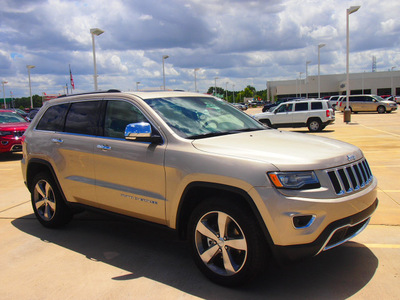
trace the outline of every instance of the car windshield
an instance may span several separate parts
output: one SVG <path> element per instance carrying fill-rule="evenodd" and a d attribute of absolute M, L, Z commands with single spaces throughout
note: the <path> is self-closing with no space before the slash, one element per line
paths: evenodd
<path fill-rule="evenodd" d="M 383 101 L 386 100 L 381 97 L 376 95 L 375 95 L 373 96 L 372 96 L 375 100 L 379 101 Z"/>
<path fill-rule="evenodd" d="M 5 123 L 13 123 L 26 122 L 26 120 L 22 117 L 16 113 L 12 112 L 0 112 L 0 123 L 4 124 Z"/>
<path fill-rule="evenodd" d="M 210 97 L 172 97 L 168 98 L 160 98 L 144 100 L 171 128 L 175 133 L 184 138 L 195 139 L 241 132 L 245 131 L 262 130 L 266 128 L 249 116 L 235 108 L 231 105 L 223 101 L 220 101 Z"/>

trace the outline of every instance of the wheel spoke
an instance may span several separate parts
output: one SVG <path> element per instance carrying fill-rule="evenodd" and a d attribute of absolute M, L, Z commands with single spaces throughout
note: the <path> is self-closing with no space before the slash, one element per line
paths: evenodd
<path fill-rule="evenodd" d="M 222 248 L 222 255 L 223 259 L 224 267 L 227 273 L 227 275 L 232 275 L 236 273 L 236 271 L 233 264 L 230 254 L 227 250 L 226 248 Z"/>
<path fill-rule="evenodd" d="M 239 250 L 247 251 L 247 244 L 245 239 L 243 238 L 239 238 L 241 239 L 230 239 L 226 241 L 225 240 L 225 245 L 231 248 L 233 248 Z"/>
<path fill-rule="evenodd" d="M 51 210 L 54 211 L 55 211 L 55 206 L 56 206 L 55 202 L 51 201 L 53 200 L 48 200 L 47 203 Z"/>
<path fill-rule="evenodd" d="M 46 198 L 49 198 L 49 196 L 51 192 L 51 188 L 50 183 L 49 185 L 46 181 L 45 183 L 45 194 Z"/>
<path fill-rule="evenodd" d="M 35 188 L 38 193 L 43 197 L 41 198 L 45 198 L 46 197 L 45 192 L 43 185 L 44 184 L 37 183 Z"/>
<path fill-rule="evenodd" d="M 213 257 L 218 253 L 219 247 L 215 245 L 213 246 L 212 246 L 202 253 L 200 255 L 201 258 L 204 263 L 207 264 L 213 259 Z"/>
<path fill-rule="evenodd" d="M 218 212 L 218 226 L 220 237 L 225 237 L 226 231 L 227 226 L 229 218 L 228 215 L 222 212 Z"/>
<path fill-rule="evenodd" d="M 199 222 L 196 229 L 197 231 L 206 237 L 211 238 L 209 239 L 215 240 L 216 238 L 216 233 L 207 227 L 203 222 Z"/>
<path fill-rule="evenodd" d="M 45 206 L 45 200 L 41 199 L 41 200 L 35 202 L 36 209 L 38 210 L 42 207 L 43 207 L 44 204 Z"/>

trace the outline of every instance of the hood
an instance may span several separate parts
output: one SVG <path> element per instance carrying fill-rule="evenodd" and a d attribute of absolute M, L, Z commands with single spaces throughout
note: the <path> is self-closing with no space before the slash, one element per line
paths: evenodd
<path fill-rule="evenodd" d="M 228 156 L 232 156 L 249 160 L 256 160 L 275 165 L 280 171 L 292 171 L 325 169 L 347 164 L 352 161 L 357 160 L 363 157 L 361 150 L 357 147 L 347 143 L 332 139 L 305 134 L 282 131 L 271 129 L 256 131 L 195 140 L 192 142 L 194 147 L 201 151 Z"/>
<path fill-rule="evenodd" d="M 0 124 L 0 130 L 7 131 L 19 131 L 26 130 L 30 123 L 26 122 L 18 122 L 16 123 L 4 123 Z"/>

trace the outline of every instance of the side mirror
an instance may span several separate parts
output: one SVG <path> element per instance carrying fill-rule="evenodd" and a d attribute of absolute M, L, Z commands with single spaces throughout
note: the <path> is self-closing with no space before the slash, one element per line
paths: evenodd
<path fill-rule="evenodd" d="M 161 136 L 157 135 L 152 136 L 152 129 L 150 124 L 146 122 L 143 122 L 139 123 L 133 123 L 129 124 L 126 126 L 124 135 L 126 140 L 132 140 L 142 142 L 148 142 L 152 143 L 161 144 L 162 140 Z"/>

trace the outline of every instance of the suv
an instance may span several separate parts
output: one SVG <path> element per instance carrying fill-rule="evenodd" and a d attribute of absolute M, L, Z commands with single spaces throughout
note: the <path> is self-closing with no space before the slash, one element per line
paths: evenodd
<path fill-rule="evenodd" d="M 229 104 L 205 95 L 181 92 L 121 92 L 113 91 L 67 96 L 47 102 L 34 119 L 24 135 L 22 169 L 24 181 L 31 194 L 33 210 L 39 222 L 46 227 L 63 226 L 71 220 L 76 207 L 100 210 L 149 221 L 176 230 L 180 237 L 188 240 L 194 260 L 201 271 L 214 282 L 224 285 L 236 285 L 252 279 L 274 258 L 292 260 L 316 255 L 345 242 L 363 230 L 377 206 L 377 183 L 362 152 L 358 147 L 339 141 L 313 136 L 271 130 Z"/>
<path fill-rule="evenodd" d="M 17 152 L 22 151 L 21 140 L 22 137 L 29 124 L 22 116 L 13 110 L 1 109 L 0 112 L 0 153 Z"/>
<path fill-rule="evenodd" d="M 384 112 L 390 113 L 396 110 L 397 106 L 396 102 L 388 100 L 385 100 L 379 96 L 375 95 L 349 95 L 349 107 L 351 111 L 355 113 L 362 112 L 371 112 L 386 113 Z M 340 104 L 338 102 L 339 110 L 343 112 L 346 107 L 346 96 L 340 98 Z"/>
<path fill-rule="evenodd" d="M 323 130 L 328 125 L 333 123 L 335 119 L 335 112 L 328 101 L 329 100 L 321 100 L 309 99 L 307 100 L 299 100 L 282 103 L 270 112 L 266 112 L 254 115 L 253 117 L 263 123 L 273 128 L 284 127 L 307 127 L 310 131 L 314 132 Z"/>

